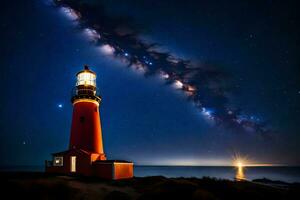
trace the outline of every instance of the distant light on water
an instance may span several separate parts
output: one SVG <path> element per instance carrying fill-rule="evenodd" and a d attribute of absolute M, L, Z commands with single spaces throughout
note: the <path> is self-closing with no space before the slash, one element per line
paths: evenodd
<path fill-rule="evenodd" d="M 240 159 L 238 159 L 234 161 L 234 166 L 239 168 L 244 167 L 244 164 L 242 160 Z"/>
<path fill-rule="evenodd" d="M 241 162 L 240 165 L 237 166 L 237 171 L 236 172 L 235 179 L 238 181 L 245 180 L 246 178 L 244 171 L 244 168 Z"/>
<path fill-rule="evenodd" d="M 246 180 L 246 175 L 245 177 L 244 169 L 248 162 L 249 162 L 247 158 L 242 156 L 238 154 L 235 154 L 233 157 L 233 165 L 236 169 L 235 178 L 235 180 L 240 181 Z"/>

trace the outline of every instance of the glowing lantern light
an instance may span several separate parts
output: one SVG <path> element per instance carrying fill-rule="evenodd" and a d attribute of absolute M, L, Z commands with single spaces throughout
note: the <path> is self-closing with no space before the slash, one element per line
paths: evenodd
<path fill-rule="evenodd" d="M 88 86 L 92 86 L 96 87 L 96 74 L 92 71 L 87 68 L 87 67 L 84 70 L 80 71 L 77 75 L 77 79 L 76 86 L 81 86 L 79 85 Z"/>

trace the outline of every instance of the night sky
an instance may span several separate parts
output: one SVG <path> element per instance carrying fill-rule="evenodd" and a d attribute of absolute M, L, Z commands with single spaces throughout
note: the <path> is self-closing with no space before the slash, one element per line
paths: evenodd
<path fill-rule="evenodd" d="M 300 165 L 300 134 L 299 130 L 300 118 L 300 75 L 299 64 L 300 26 L 297 5 L 291 1 L 202 1 L 138 1 L 106 0 L 100 1 L 84 0 L 90 6 L 101 5 L 108 19 L 121 18 L 136 31 L 136 35 L 144 41 L 158 43 L 156 50 L 167 52 L 177 59 L 183 59 L 206 68 L 210 67 L 223 76 L 221 80 L 208 76 L 206 82 L 201 82 L 200 78 L 180 79 L 184 83 L 197 85 L 200 97 L 193 94 L 191 99 L 172 77 L 168 80 L 161 79 L 161 74 L 144 74 L 124 60 L 128 55 L 121 57 L 107 54 L 103 49 L 103 44 L 95 44 L 79 22 L 66 13 L 62 6 L 54 6 L 50 0 L 25 0 L 23 1 L 1 3 L 0 32 L 0 54 L 2 90 L 0 101 L 0 165 L 43 165 L 45 159 L 50 159 L 51 153 L 66 150 L 68 146 L 72 113 L 71 92 L 76 80 L 75 74 L 87 63 L 97 74 L 97 85 L 101 92 L 102 98 L 100 110 L 105 152 L 109 159 L 127 159 L 139 164 L 169 165 L 227 165 L 231 163 L 232 156 L 237 153 L 245 157 L 253 163 Z M 161 62 L 145 58 L 144 65 L 152 69 Z M 175 70 L 178 75 L 183 71 L 163 66 L 158 69 Z M 111 44 L 119 37 L 109 37 L 107 43 Z M 239 122 L 233 127 L 227 123 L 233 119 Z M 215 96 L 215 92 L 222 89 L 222 95 Z M 141 50 L 129 55 L 144 54 Z M 130 47 L 130 42 L 126 40 L 124 47 Z M 109 27 L 110 21 L 100 23 Z M 242 120 L 244 128 L 238 128 Z M 206 84 L 213 84 L 207 89 Z"/>

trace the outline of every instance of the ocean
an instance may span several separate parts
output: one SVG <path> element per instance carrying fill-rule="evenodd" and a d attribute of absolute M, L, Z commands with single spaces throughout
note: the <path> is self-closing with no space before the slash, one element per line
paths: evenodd
<path fill-rule="evenodd" d="M 201 166 L 136 166 L 135 169 L 135 176 L 153 176 L 160 175 L 168 177 L 195 177 L 199 178 L 206 177 L 212 177 L 220 179 L 225 179 L 234 180 L 234 178 L 251 180 L 255 179 L 266 178 L 272 180 L 278 180 L 291 183 L 294 182 L 300 182 L 300 167 L 253 167 L 245 167 L 241 168 L 231 167 Z"/>
<path fill-rule="evenodd" d="M 226 179 L 233 180 L 236 178 L 241 179 L 239 178 L 250 180 L 256 179 L 265 178 L 272 180 L 278 180 L 291 183 L 296 182 L 300 182 L 300 167 L 281 167 L 277 166 L 259 167 L 245 167 L 241 168 L 229 167 L 203 166 L 134 166 L 134 175 L 138 177 L 153 176 L 178 177 L 195 177 L 199 178 L 206 177 L 213 177 L 219 179 Z M 4 166 L 0 167 L 0 171 L 29 171 L 42 172 L 45 168 L 42 166 Z"/>

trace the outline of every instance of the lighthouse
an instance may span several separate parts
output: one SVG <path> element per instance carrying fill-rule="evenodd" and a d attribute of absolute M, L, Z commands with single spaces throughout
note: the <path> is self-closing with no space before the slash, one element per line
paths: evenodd
<path fill-rule="evenodd" d="M 73 105 L 73 111 L 69 149 L 81 149 L 98 154 L 100 160 L 106 160 L 103 148 L 102 133 L 100 119 L 99 110 L 99 106 L 101 102 L 101 98 L 97 90 L 96 85 L 96 74 L 92 71 L 85 65 L 83 70 L 76 74 L 77 80 L 76 85 L 72 93 L 71 101 Z"/>
<path fill-rule="evenodd" d="M 45 161 L 45 171 L 48 173 L 67 174 L 71 174 L 87 176 L 94 176 L 109 179 L 120 179 L 133 177 L 133 163 L 128 161 L 120 160 L 108 160 L 104 152 L 101 124 L 99 109 L 102 99 L 96 85 L 96 73 L 89 69 L 89 68 L 86 64 L 83 69 L 76 74 L 76 84 L 72 91 L 71 102 L 73 106 L 73 110 L 69 143 L 68 150 L 52 154 L 52 161 Z"/>

